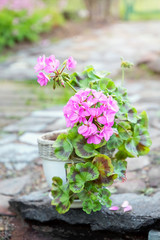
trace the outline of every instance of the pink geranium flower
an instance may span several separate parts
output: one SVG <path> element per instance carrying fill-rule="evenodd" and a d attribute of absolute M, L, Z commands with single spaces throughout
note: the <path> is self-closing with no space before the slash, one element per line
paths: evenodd
<path fill-rule="evenodd" d="M 114 132 L 112 128 L 114 121 L 115 115 L 118 110 L 117 102 L 110 97 L 105 96 L 102 92 L 98 92 L 95 90 L 89 89 L 81 90 L 72 97 L 70 99 L 67 104 L 64 108 L 64 115 L 66 119 L 67 127 L 72 127 L 78 124 L 78 133 L 85 137 L 87 139 L 87 143 L 90 144 L 94 143 L 95 144 L 99 144 L 103 138 L 108 141 Z"/>
<path fill-rule="evenodd" d="M 99 123 L 109 126 L 113 126 L 114 123 L 115 113 L 117 113 L 111 110 L 106 109 L 108 108 L 103 108 L 102 106 L 102 109 L 103 115 L 102 115 L 99 117 L 97 119 Z"/>
<path fill-rule="evenodd" d="M 93 118 L 94 117 L 89 117 L 91 118 L 87 121 L 88 120 L 85 120 L 83 125 L 78 128 L 78 133 L 84 136 L 84 137 L 88 137 L 89 135 L 96 134 L 97 132 L 97 128 L 95 124 L 93 122 L 92 124 Z"/>
<path fill-rule="evenodd" d="M 74 69 L 75 68 L 77 63 L 73 58 L 72 56 L 68 58 L 66 64 L 67 69 L 70 70 Z"/>
<path fill-rule="evenodd" d="M 108 105 L 108 109 L 112 110 L 114 112 L 118 112 L 119 110 L 117 103 L 112 97 L 113 96 L 109 96 L 107 104 Z"/>
<path fill-rule="evenodd" d="M 45 62 L 47 66 L 43 69 L 47 72 L 45 73 L 51 73 L 57 70 L 60 64 L 59 60 L 56 59 L 54 55 L 49 56 L 51 57 L 46 58 Z"/>
<path fill-rule="evenodd" d="M 42 86 L 48 85 L 47 84 L 49 80 L 49 77 L 47 76 L 42 72 L 40 72 L 37 77 L 38 77 L 38 78 L 37 82 Z"/>
<path fill-rule="evenodd" d="M 91 135 L 90 135 L 87 140 L 88 145 L 89 144 L 93 144 L 91 143 L 95 144 L 99 144 L 101 142 L 102 138 L 101 136 L 96 133 Z"/>
<path fill-rule="evenodd" d="M 42 56 L 38 57 L 37 62 L 37 63 L 34 68 L 36 72 L 38 72 L 44 69 L 46 64 L 45 63 L 45 55 L 44 55 L 41 57 Z"/>
<path fill-rule="evenodd" d="M 103 139 L 103 136 L 105 140 L 108 141 L 113 134 L 113 129 L 111 127 L 105 126 L 104 127 L 101 132 L 100 135 Z"/>

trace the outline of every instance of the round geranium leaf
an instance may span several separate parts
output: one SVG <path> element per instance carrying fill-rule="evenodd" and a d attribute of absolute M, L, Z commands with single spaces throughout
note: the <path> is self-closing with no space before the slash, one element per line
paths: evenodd
<path fill-rule="evenodd" d="M 53 145 L 54 150 L 56 157 L 60 159 L 66 161 L 64 160 L 68 160 L 68 159 L 71 154 L 73 150 L 73 147 L 71 143 L 66 134 L 60 134 L 57 138 Z"/>
<path fill-rule="evenodd" d="M 86 182 L 94 180 L 98 178 L 99 174 L 99 172 L 96 166 L 95 166 L 90 162 L 86 162 L 88 163 L 79 163 L 75 165 L 73 165 L 70 169 L 70 171 L 67 176 L 69 182 L 69 186 L 71 190 L 72 191 L 76 193 L 81 192 L 84 187 L 84 185 Z"/>

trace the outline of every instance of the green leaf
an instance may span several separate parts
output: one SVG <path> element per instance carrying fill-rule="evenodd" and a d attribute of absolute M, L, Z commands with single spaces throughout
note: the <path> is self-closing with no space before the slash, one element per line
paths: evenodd
<path fill-rule="evenodd" d="M 132 132 L 130 131 L 131 127 L 129 123 L 125 122 L 120 122 L 118 125 L 117 129 L 120 137 L 121 139 L 126 140 L 132 136 Z"/>
<path fill-rule="evenodd" d="M 111 194 L 109 190 L 105 188 L 100 188 L 98 191 L 98 200 L 100 201 L 101 205 L 103 205 L 107 207 L 110 207 L 112 203 L 112 202 L 110 198 Z"/>
<path fill-rule="evenodd" d="M 87 140 L 81 135 L 78 135 L 76 139 L 75 139 L 73 143 L 75 150 L 76 154 L 80 157 L 83 158 L 89 158 L 94 156 L 98 154 L 98 153 L 95 149 L 94 144 L 87 144 Z"/>
<path fill-rule="evenodd" d="M 115 172 L 118 176 L 118 179 L 121 180 L 123 180 L 125 177 L 127 166 L 127 161 L 123 160 L 113 160 L 112 163 L 114 167 L 114 174 Z"/>
<path fill-rule="evenodd" d="M 69 209 L 72 202 L 71 200 L 70 202 L 70 191 L 67 183 L 64 185 L 62 185 L 62 179 L 58 177 L 54 177 L 52 180 L 52 188 L 51 192 L 53 197 L 53 199 L 51 203 L 52 205 L 56 205 L 56 210 L 61 214 L 62 214 L 66 213 Z"/>
<path fill-rule="evenodd" d="M 100 78 L 99 85 L 101 90 L 105 90 L 107 86 L 108 82 L 108 78 L 102 78 L 101 80 Z"/>
<path fill-rule="evenodd" d="M 66 134 L 60 134 L 57 138 L 53 145 L 54 150 L 56 157 L 60 159 L 65 161 L 68 160 L 68 159 L 71 154 L 73 150 L 73 147 L 71 143 Z"/>
<path fill-rule="evenodd" d="M 84 188 L 81 192 L 77 194 L 79 198 L 82 202 L 83 210 L 88 214 L 89 214 L 93 211 L 95 212 L 101 210 L 101 206 L 102 204 L 100 202 L 98 198 L 98 192 L 99 190 L 95 185 L 93 181 L 91 182 L 86 182 Z"/>
<path fill-rule="evenodd" d="M 133 107 L 131 106 L 128 100 L 128 99 L 124 101 L 124 100 L 123 98 L 123 103 L 119 105 L 119 113 L 117 114 L 122 115 L 120 114 L 125 115 L 126 115 L 127 118 L 129 122 L 134 123 L 136 123 L 138 119 L 137 112 L 137 110 Z"/>
<path fill-rule="evenodd" d="M 136 124 L 134 128 L 134 132 L 133 137 L 126 141 L 125 145 L 125 149 L 133 156 L 135 157 L 147 154 L 148 153 L 150 149 L 148 148 L 151 146 L 152 142 L 149 136 L 148 130 L 139 124 Z"/>
<path fill-rule="evenodd" d="M 78 128 L 79 127 L 75 126 L 69 130 L 68 133 L 67 138 L 68 136 L 68 138 L 71 142 L 75 140 L 78 134 Z"/>
<path fill-rule="evenodd" d="M 114 92 L 116 102 L 117 101 L 120 107 L 121 103 L 123 105 L 127 100 L 128 102 L 127 89 L 120 86 L 118 86 Z M 123 110 L 121 111 L 121 108 L 120 110 L 121 112 L 124 112 Z"/>
<path fill-rule="evenodd" d="M 72 192 L 73 191 L 75 193 L 81 192 L 84 187 L 84 185 L 86 182 L 94 180 L 98 178 L 99 174 L 98 169 L 90 162 L 86 162 L 88 163 L 79 163 L 71 167 L 70 170 L 69 174 L 67 176 L 69 182 L 69 186 Z"/>
<path fill-rule="evenodd" d="M 99 87 L 100 85 L 101 90 L 106 90 L 107 88 L 107 87 L 109 80 L 112 80 L 109 78 L 101 78 L 99 82 Z"/>
<path fill-rule="evenodd" d="M 87 75 L 91 80 L 100 79 L 100 78 L 97 74 L 93 66 L 87 66 L 84 71 L 83 74 L 87 74 Z"/>
<path fill-rule="evenodd" d="M 103 140 L 98 144 L 93 144 L 93 145 L 95 149 L 99 149 L 100 148 L 101 149 L 105 144 L 106 146 L 107 141 L 103 138 Z"/>
<path fill-rule="evenodd" d="M 90 214 L 92 211 L 97 212 L 95 211 L 100 211 L 102 206 L 101 207 L 101 202 L 100 204 L 99 200 L 95 199 L 96 200 L 88 199 L 85 201 L 84 200 L 82 204 L 83 210 L 84 211 L 88 214 Z"/>
<path fill-rule="evenodd" d="M 107 85 L 107 90 L 109 90 L 111 92 L 115 91 L 116 87 L 114 82 L 111 80 L 110 79 Z"/>
<path fill-rule="evenodd" d="M 119 151 L 116 153 L 115 158 L 118 160 L 125 160 L 128 156 L 128 155 L 124 147 L 123 147 L 122 151 L 120 147 Z"/>
<path fill-rule="evenodd" d="M 142 113 L 141 111 L 140 118 L 138 121 L 138 125 L 139 124 L 144 127 L 147 128 L 148 128 L 148 117 L 146 112 L 144 110 Z"/>
<path fill-rule="evenodd" d="M 137 124 L 134 129 L 134 137 L 136 146 L 138 153 L 139 156 L 144 155 L 148 153 L 150 149 L 148 148 L 151 146 L 152 142 L 149 136 L 148 130 L 142 126 L 138 124 Z"/>
<path fill-rule="evenodd" d="M 109 150 L 118 148 L 122 143 L 123 145 L 123 140 L 118 136 L 114 134 L 113 134 L 107 143 L 107 147 Z"/>
<path fill-rule="evenodd" d="M 137 121 L 137 110 L 134 108 L 130 108 L 128 112 L 128 121 L 133 122 L 131 123 L 136 123 Z"/>
<path fill-rule="evenodd" d="M 108 176 L 110 176 L 113 172 L 113 166 L 111 162 L 111 160 L 108 156 L 101 154 L 97 155 L 93 160 L 93 163 L 97 168 L 99 172 L 101 178 Z"/>
<path fill-rule="evenodd" d="M 105 176 L 107 177 L 100 179 L 102 178 L 98 178 L 98 179 L 94 181 L 96 185 L 97 184 L 100 188 L 100 186 L 104 186 L 107 187 L 112 185 L 115 179 L 117 179 L 118 175 L 116 174 L 112 174 L 109 176 Z"/>
<path fill-rule="evenodd" d="M 132 157 L 137 157 L 138 156 L 138 152 L 136 146 L 135 140 L 132 138 L 128 139 L 125 143 L 125 148 L 128 153 L 131 154 Z"/>
<path fill-rule="evenodd" d="M 111 162 L 111 159 L 109 157 L 102 154 L 100 154 L 96 156 L 93 160 L 93 164 L 95 165 L 99 172 L 99 176 L 98 179 L 96 179 L 95 183 L 99 185 L 103 185 L 108 186 L 112 184 L 115 178 L 116 180 L 117 176 L 118 175 L 113 173 L 114 168 Z"/>
<path fill-rule="evenodd" d="M 62 186 L 63 184 L 63 180 L 59 177 L 53 177 L 52 180 L 52 189 L 54 192 L 58 190 L 59 186 Z"/>
<path fill-rule="evenodd" d="M 112 92 L 115 91 L 116 87 L 114 82 L 109 78 L 101 78 L 99 82 L 100 89 L 102 90 L 106 90 L 108 93 L 108 91 Z"/>
<path fill-rule="evenodd" d="M 113 154 L 115 150 L 113 149 L 109 150 L 107 146 L 107 144 L 106 144 L 98 149 L 99 153 L 107 156 L 111 158 L 113 157 Z"/>

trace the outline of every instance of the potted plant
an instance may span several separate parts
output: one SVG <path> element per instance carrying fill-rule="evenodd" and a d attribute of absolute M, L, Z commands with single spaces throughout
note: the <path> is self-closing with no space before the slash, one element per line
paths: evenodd
<path fill-rule="evenodd" d="M 80 74 L 76 73 L 70 74 L 65 71 L 66 67 L 69 71 L 76 67 L 76 61 L 71 57 L 65 60 L 61 68 L 59 61 L 53 55 L 48 58 L 43 57 L 39 57 L 35 69 L 38 73 L 38 81 L 41 86 L 47 85 L 48 81 L 53 81 L 53 88 L 69 85 L 73 91 L 73 95 L 69 100 L 63 110 L 67 125 L 67 129 L 46 134 L 38 139 L 40 156 L 43 158 L 43 164 L 46 177 L 51 187 L 52 184 L 51 194 L 53 199 L 52 204 L 56 206 L 56 210 L 61 214 L 67 212 L 73 204 L 77 198 L 81 201 L 81 205 L 84 211 L 89 214 L 93 211 L 99 211 L 103 205 L 109 207 L 111 203 L 109 187 L 116 181 L 123 181 L 126 179 L 127 159 L 144 155 L 148 153 L 151 142 L 148 131 L 148 119 L 145 110 L 141 114 L 137 114 L 137 110 L 130 104 L 127 94 L 127 90 L 123 87 L 124 77 L 124 69 L 132 67 L 132 64 L 123 60 L 121 64 L 122 70 L 122 83 L 118 87 L 108 76 L 109 74 L 105 72 L 96 72 L 92 66 L 86 67 L 84 71 Z"/>

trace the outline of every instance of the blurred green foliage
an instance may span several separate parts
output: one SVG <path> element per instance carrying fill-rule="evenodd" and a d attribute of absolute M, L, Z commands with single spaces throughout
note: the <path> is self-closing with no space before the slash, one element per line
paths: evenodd
<path fill-rule="evenodd" d="M 12 47 L 16 42 L 20 42 L 26 40 L 30 41 L 34 41 L 38 40 L 40 33 L 50 31 L 54 26 L 58 26 L 63 24 L 65 20 L 63 14 L 65 12 L 76 13 L 80 10 L 85 8 L 84 0 L 68 0 L 66 4 L 61 9 L 59 0 L 44 0 L 46 7 L 42 9 L 36 9 L 33 14 L 28 14 L 27 10 L 15 11 L 7 9 L 0 10 L 0 51 L 5 47 Z M 128 20 L 141 20 L 156 19 L 160 19 L 160 1 L 156 0 L 133 0 L 134 6 L 134 11 L 130 12 L 128 16 Z M 116 7 L 120 9 L 118 11 L 121 19 L 125 18 L 127 10 L 127 0 L 119 0 L 120 6 L 117 1 Z M 63 13 L 58 12 L 60 8 Z M 159 14 L 155 13 L 159 11 Z"/>
<path fill-rule="evenodd" d="M 20 42 L 24 40 L 34 41 L 38 40 L 39 36 L 40 33 L 49 31 L 52 27 L 56 26 L 61 25 L 64 23 L 64 19 L 62 15 L 53 8 L 43 8 L 45 9 L 36 10 L 33 14 L 29 15 L 26 10 L 16 11 L 11 10 L 7 9 L 4 9 L 0 11 L 0 51 L 3 47 L 7 46 L 12 47 L 16 42 Z"/>
<path fill-rule="evenodd" d="M 123 19 L 136 21 L 137 20 L 149 20 L 160 19 L 160 1 L 158 0 L 120 0 L 120 17 Z"/>

